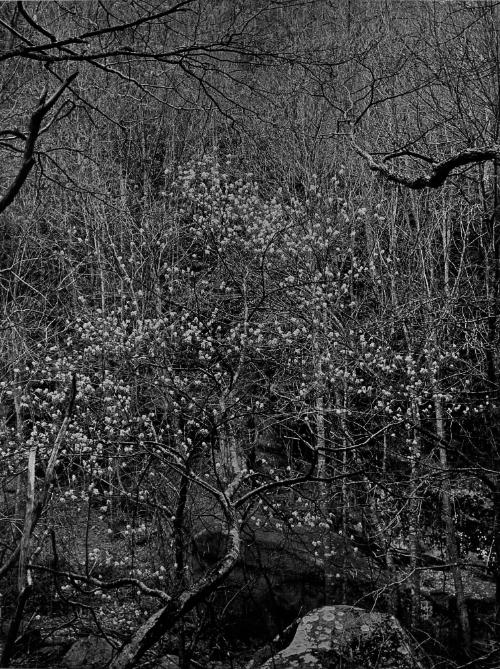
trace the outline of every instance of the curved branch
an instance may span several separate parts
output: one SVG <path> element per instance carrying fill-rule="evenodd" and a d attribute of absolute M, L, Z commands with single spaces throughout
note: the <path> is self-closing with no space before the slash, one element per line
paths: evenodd
<path fill-rule="evenodd" d="M 423 154 L 414 151 L 408 150 L 401 150 L 384 156 L 383 162 L 387 162 L 393 159 L 398 157 L 409 156 L 426 162 L 435 165 L 436 161 L 432 158 Z"/>
<path fill-rule="evenodd" d="M 206 599 L 226 578 L 235 566 L 240 555 L 241 542 L 239 525 L 232 497 L 244 475 L 240 472 L 224 491 L 220 491 L 218 496 L 221 509 L 225 515 L 228 527 L 227 535 L 228 539 L 228 545 L 224 556 L 216 566 L 197 582 L 174 597 L 155 613 L 140 627 L 129 641 L 121 649 L 110 665 L 110 669 L 131 669 L 149 648 L 159 640 L 163 634 L 178 622 L 180 618 Z"/>
<path fill-rule="evenodd" d="M 439 188 L 443 185 L 454 169 L 468 165 L 494 160 L 500 158 L 500 145 L 494 144 L 490 146 L 467 149 L 458 153 L 440 162 L 434 162 L 430 172 L 414 177 L 408 175 L 391 168 L 383 162 L 377 162 L 371 154 L 358 145 L 351 135 L 351 143 L 354 149 L 365 161 L 371 170 L 379 174 L 388 180 L 415 190 L 421 190 L 427 188 Z M 432 158 L 417 156 L 430 162 Z M 391 158 L 400 154 L 391 154 Z"/>
<path fill-rule="evenodd" d="M 38 32 L 49 38 L 51 42 L 55 42 L 56 40 L 55 36 L 35 21 L 35 20 L 25 9 L 21 0 L 17 1 L 17 7 L 19 11 L 31 27 L 35 29 Z"/>
<path fill-rule="evenodd" d="M 193 4 L 194 0 L 179 0 L 176 4 L 155 14 L 145 14 L 134 21 L 126 22 L 86 32 L 80 35 L 58 40 L 50 33 L 34 22 L 23 8 L 22 15 L 35 29 L 48 37 L 50 42 L 43 44 L 34 44 L 25 38 L 6 22 L 0 21 L 9 30 L 28 45 L 0 54 L 0 61 L 20 57 L 35 58 L 52 61 L 53 57 L 45 52 L 79 44 L 85 44 L 87 40 L 107 34 L 114 34 L 155 21 L 163 20 L 168 16 L 187 11 L 188 6 Z M 79 58 L 85 61 L 85 56 Z"/>
<path fill-rule="evenodd" d="M 43 92 L 39 100 L 38 105 L 31 115 L 21 165 L 16 176 L 4 195 L 0 199 L 0 214 L 10 206 L 20 191 L 31 171 L 35 162 L 34 154 L 36 142 L 41 133 L 41 125 L 43 120 L 57 102 L 65 90 L 77 76 L 79 72 L 75 72 L 67 78 L 56 92 L 48 99 L 46 91 Z"/>
<path fill-rule="evenodd" d="M 157 598 L 161 600 L 165 603 L 171 601 L 171 597 L 163 591 L 148 586 L 138 579 L 126 577 L 115 579 L 111 581 L 106 581 L 89 576 L 78 574 L 74 572 L 55 569 L 44 565 L 30 564 L 29 569 L 46 572 L 58 576 L 63 577 L 71 581 L 79 581 L 94 586 L 103 590 L 108 590 L 126 587 L 134 587 L 140 590 L 143 594 Z"/>

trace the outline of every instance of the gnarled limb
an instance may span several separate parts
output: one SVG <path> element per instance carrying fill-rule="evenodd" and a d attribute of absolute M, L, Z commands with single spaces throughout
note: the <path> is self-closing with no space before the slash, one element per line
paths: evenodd
<path fill-rule="evenodd" d="M 125 644 L 110 665 L 110 669 L 131 669 L 143 655 L 152 646 L 187 613 L 204 600 L 224 581 L 236 564 L 240 554 L 241 539 L 239 525 L 232 496 L 244 474 L 240 473 L 228 486 L 224 492 L 218 492 L 217 497 L 228 524 L 228 547 L 224 557 L 215 568 L 194 584 L 172 599 L 164 606 L 156 612 L 137 630 L 128 643 Z"/>
<path fill-rule="evenodd" d="M 429 172 L 413 177 L 387 166 L 387 160 L 393 157 L 399 157 L 403 155 L 419 155 L 412 152 L 397 152 L 385 158 L 382 162 L 376 161 L 370 153 L 357 144 L 353 136 L 351 136 L 351 143 L 354 149 L 365 161 L 371 170 L 378 173 L 389 181 L 402 185 L 415 190 L 421 190 L 427 188 L 438 188 L 442 186 L 453 170 L 457 168 L 500 158 L 500 145 L 494 144 L 490 146 L 465 149 L 440 162 L 436 162 L 426 156 L 418 156 L 426 162 L 432 162 L 432 168 Z"/>
<path fill-rule="evenodd" d="M 0 199 L 0 214 L 10 206 L 24 184 L 35 162 L 35 145 L 42 129 L 41 125 L 43 120 L 57 102 L 65 90 L 77 76 L 79 72 L 75 72 L 67 78 L 55 93 L 47 99 L 47 91 L 43 92 L 40 98 L 37 106 L 30 118 L 28 130 L 25 140 L 25 145 L 21 164 L 16 176 L 4 195 Z"/>

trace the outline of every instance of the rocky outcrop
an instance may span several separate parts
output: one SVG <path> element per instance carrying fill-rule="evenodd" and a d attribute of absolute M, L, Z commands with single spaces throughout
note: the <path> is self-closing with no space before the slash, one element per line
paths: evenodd
<path fill-rule="evenodd" d="M 330 669 L 335 666 L 349 669 L 423 669 L 408 635 L 393 616 L 376 612 L 368 612 L 360 608 L 344 605 L 322 607 L 310 612 L 300 622 L 292 642 L 289 646 L 261 665 L 262 669 L 291 669 L 295 667 L 303 669 Z"/>
<path fill-rule="evenodd" d="M 254 640 L 258 643 L 269 640 L 303 611 L 320 606 L 324 603 L 323 572 L 322 564 L 311 555 L 311 541 L 303 542 L 300 536 L 286 537 L 280 532 L 259 530 L 251 532 L 247 529 L 243 531 L 241 556 L 230 576 L 219 588 L 207 613 L 212 615 L 218 627 L 227 638 L 236 639 Z M 196 536 L 194 544 L 194 573 L 199 574 L 213 567 L 225 553 L 226 538 L 222 529 L 218 527 L 211 527 Z"/>
<path fill-rule="evenodd" d="M 323 538 L 319 531 L 306 528 L 298 528 L 287 533 L 269 529 L 257 529 L 243 528 L 242 533 L 242 547 L 240 560 L 228 579 L 221 585 L 213 602 L 213 614 L 219 629 L 224 629 L 227 638 L 254 639 L 261 643 L 272 638 L 281 630 L 309 610 L 325 605 L 325 567 L 322 559 L 315 553 L 317 544 L 321 544 Z M 338 593 L 329 593 L 333 601 L 340 601 L 347 585 L 349 599 L 357 600 L 375 587 L 380 570 L 357 552 L 341 537 L 335 535 L 328 540 L 334 551 L 333 563 L 334 572 L 338 572 L 338 578 L 333 587 L 338 587 Z M 194 556 L 193 570 L 196 576 L 213 567 L 224 555 L 226 540 L 222 527 L 212 526 L 197 534 L 194 540 Z"/>

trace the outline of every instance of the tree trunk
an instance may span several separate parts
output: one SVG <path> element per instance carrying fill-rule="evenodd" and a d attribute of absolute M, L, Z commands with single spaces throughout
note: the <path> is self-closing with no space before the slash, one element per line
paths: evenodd
<path fill-rule="evenodd" d="M 445 439 L 442 400 L 436 391 L 435 398 L 436 431 L 439 441 L 440 464 L 444 476 L 442 484 L 442 491 L 441 498 L 443 521 L 445 529 L 447 557 L 451 565 L 456 597 L 457 607 L 461 633 L 465 652 L 469 654 L 471 643 L 471 637 L 469 617 L 465 596 L 461 569 L 458 563 L 459 559 L 459 554 L 457 545 L 454 520 L 453 519 L 447 456 L 444 440 Z"/>
<path fill-rule="evenodd" d="M 226 578 L 234 567 L 240 555 L 240 535 L 235 517 L 229 532 L 229 548 L 223 561 L 203 579 L 174 599 L 151 616 L 137 631 L 129 642 L 125 644 L 111 663 L 109 669 L 130 669 L 134 667 L 147 650 L 151 648 L 170 629 L 185 615 L 197 605 L 206 599 Z"/>
<path fill-rule="evenodd" d="M 418 407 L 414 399 L 412 401 L 412 416 L 415 427 L 413 430 L 413 437 L 410 460 L 409 521 L 409 544 L 411 573 L 410 577 L 411 589 L 411 610 L 410 617 L 412 627 L 418 628 L 420 620 L 420 589 L 421 589 L 419 564 L 420 548 L 420 511 L 421 503 L 418 494 L 418 490 L 420 474 L 420 464 L 421 446 L 419 429 L 420 425 L 420 415 Z"/>
<path fill-rule="evenodd" d="M 495 637 L 497 641 L 500 641 L 500 485 L 498 481 L 493 494 L 495 516 L 494 527 L 495 564 Z"/>
<path fill-rule="evenodd" d="M 22 620 L 25 605 L 30 593 L 32 586 L 31 574 L 28 568 L 28 564 L 32 532 L 35 522 L 35 468 L 37 449 L 36 445 L 32 445 L 29 452 L 28 461 L 28 469 L 26 493 L 26 505 L 23 535 L 21 539 L 19 560 L 18 581 L 18 593 L 16 609 L 8 630 L 6 643 L 0 661 L 0 667 L 8 667 L 14 648 L 14 644 L 18 634 Z"/>
<path fill-rule="evenodd" d="M 347 604 L 347 581 L 346 577 L 347 571 L 348 554 L 349 550 L 347 539 L 348 512 L 349 498 L 346 480 L 347 466 L 347 447 L 348 443 L 347 436 L 347 390 L 344 384 L 341 391 L 335 389 L 335 394 L 336 410 L 339 417 L 341 436 L 341 455 L 342 469 L 341 498 L 341 522 L 342 534 L 344 546 L 342 562 L 342 603 Z"/>

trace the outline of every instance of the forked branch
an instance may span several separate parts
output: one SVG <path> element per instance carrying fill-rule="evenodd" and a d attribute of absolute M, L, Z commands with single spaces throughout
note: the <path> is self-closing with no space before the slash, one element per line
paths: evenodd
<path fill-rule="evenodd" d="M 359 145 L 351 134 L 351 143 L 354 149 L 365 161 L 371 170 L 379 174 L 389 181 L 402 185 L 415 190 L 421 190 L 427 188 L 441 188 L 452 172 L 457 168 L 475 164 L 500 158 L 500 145 L 496 144 L 485 147 L 470 148 L 457 153 L 442 161 L 438 162 L 426 157 L 410 152 L 401 151 L 385 157 L 382 162 L 375 160 L 373 156 Z M 432 164 L 431 170 L 423 174 L 413 177 L 389 166 L 386 162 L 395 157 L 399 157 L 405 155 L 409 155 L 420 158 Z"/>
<path fill-rule="evenodd" d="M 10 206 L 20 191 L 31 171 L 35 162 L 35 145 L 37 140 L 41 133 L 42 127 L 42 121 L 55 105 L 65 90 L 77 76 L 79 72 L 75 72 L 67 78 L 55 93 L 47 99 L 47 92 L 43 91 L 36 108 L 31 115 L 25 141 L 22 161 L 18 171 L 12 182 L 5 193 L 0 199 L 0 214 Z"/>

